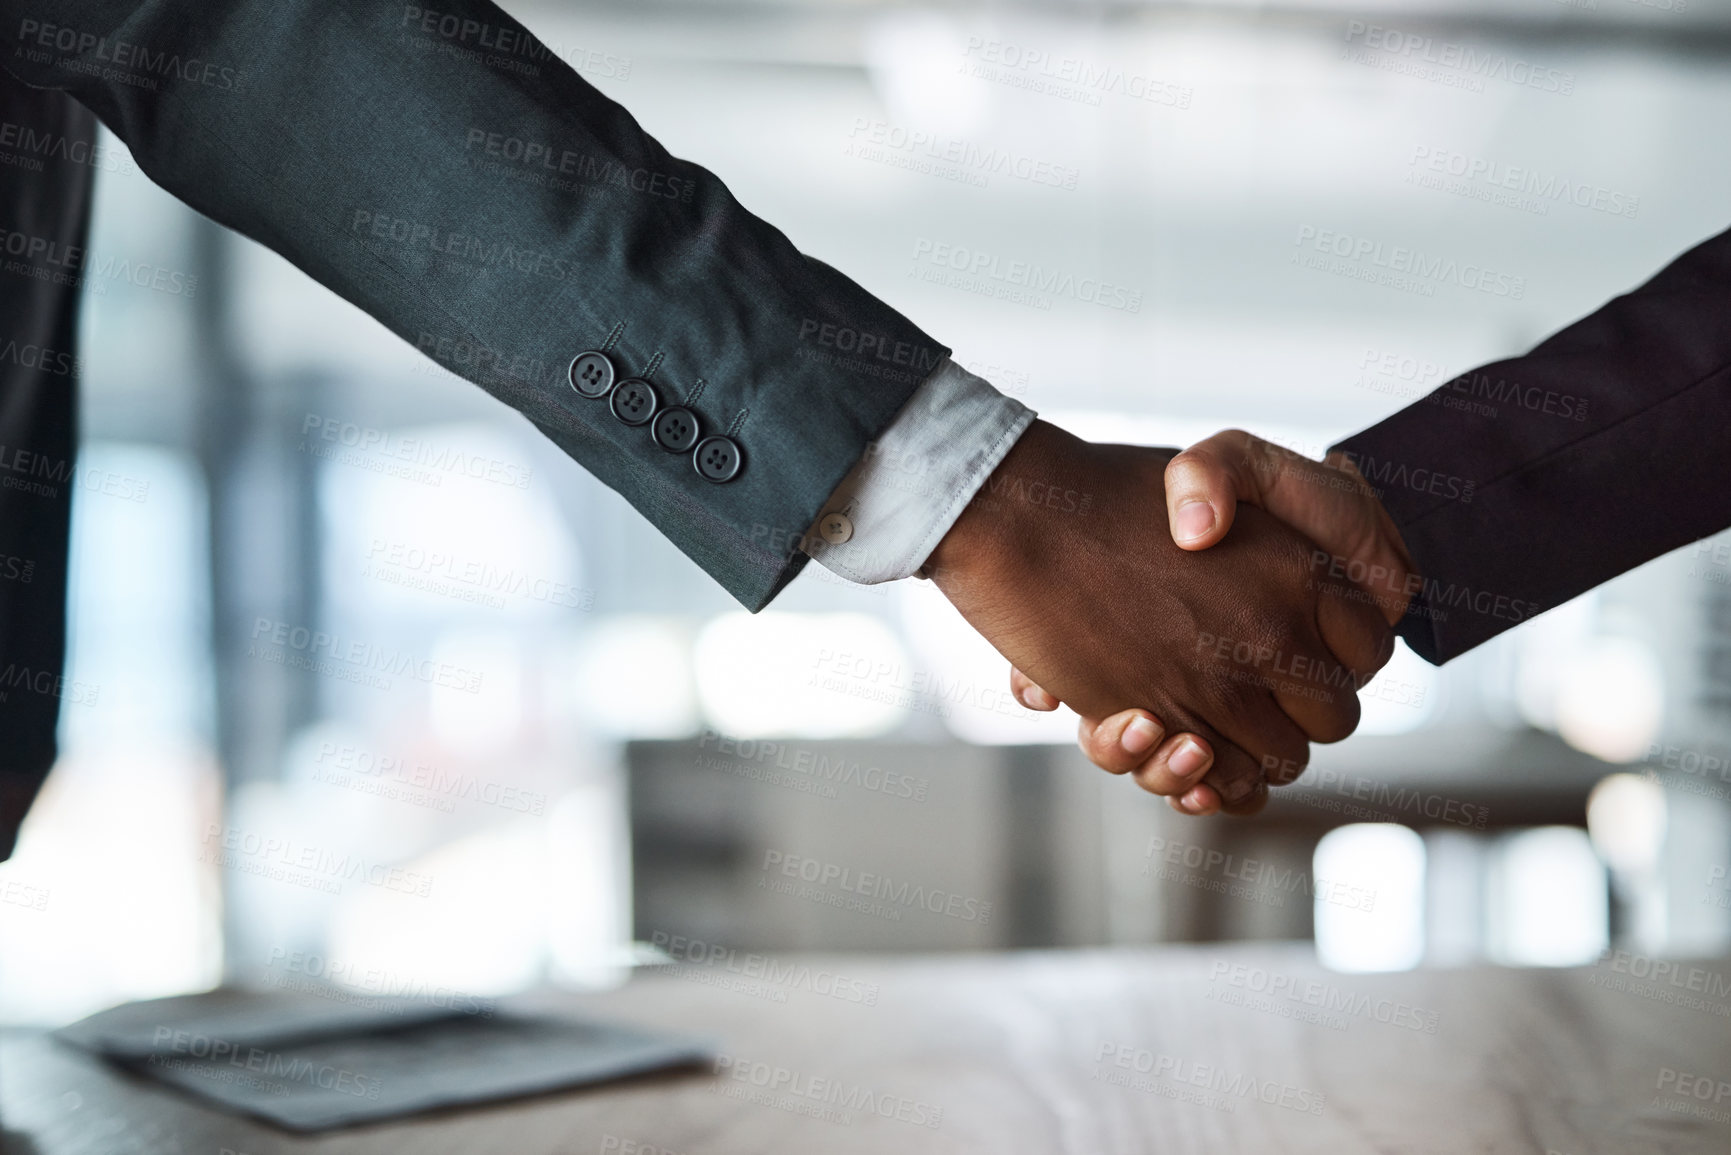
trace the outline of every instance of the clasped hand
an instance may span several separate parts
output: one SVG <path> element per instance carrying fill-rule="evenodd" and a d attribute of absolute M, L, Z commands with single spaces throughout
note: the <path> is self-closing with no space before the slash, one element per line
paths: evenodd
<path fill-rule="evenodd" d="M 929 558 L 927 572 L 961 612 L 1012 664 L 1012 689 L 1036 711 L 1068 704 L 1080 715 L 1079 743 L 1090 760 L 1114 774 L 1127 774 L 1185 814 L 1253 813 L 1265 803 L 1268 786 L 1293 781 L 1308 763 L 1309 742 L 1338 742 L 1357 727 L 1360 689 L 1393 654 L 1393 626 L 1405 612 L 1413 581 L 1411 560 L 1374 492 L 1342 458 L 1317 463 L 1236 430 L 1218 434 L 1184 452 L 1084 442 L 1045 422 L 1034 423 Z M 1017 498 L 1041 481 L 1088 494 L 1080 511 L 1058 511 Z"/>

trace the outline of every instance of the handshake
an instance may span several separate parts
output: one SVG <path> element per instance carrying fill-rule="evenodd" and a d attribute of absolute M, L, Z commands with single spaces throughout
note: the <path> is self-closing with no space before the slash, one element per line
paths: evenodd
<path fill-rule="evenodd" d="M 1266 802 L 1268 786 L 1293 782 L 1307 765 L 1309 743 L 1341 741 L 1359 724 L 1358 692 L 1393 654 L 1394 630 L 1420 581 L 1398 531 L 1372 489 L 1341 454 L 1318 463 L 1242 432 L 1224 431 L 1184 451 L 1085 442 L 1045 422 L 1034 422 L 940 543 L 923 571 L 1012 665 L 1012 690 L 1031 709 L 1049 711 L 1068 703 L 1081 717 L 1079 743 L 1091 761 L 1114 774 L 1126 774 L 1184 814 L 1253 814 Z M 1088 494 L 1085 516 L 1014 498 L 1039 483 Z"/>

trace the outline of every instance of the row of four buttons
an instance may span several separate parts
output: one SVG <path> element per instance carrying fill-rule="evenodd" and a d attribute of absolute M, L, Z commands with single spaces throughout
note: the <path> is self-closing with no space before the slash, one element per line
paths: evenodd
<path fill-rule="evenodd" d="M 574 358 L 569 371 L 570 384 L 579 395 L 594 400 L 607 399 L 613 415 L 626 426 L 649 425 L 654 442 L 669 453 L 690 453 L 697 474 L 718 485 L 732 480 L 740 473 L 744 463 L 740 447 L 732 438 L 719 434 L 703 437 L 699 415 L 684 406 L 662 406 L 654 388 L 646 379 L 635 377 L 619 379 L 611 356 L 599 351 L 585 351 Z"/>

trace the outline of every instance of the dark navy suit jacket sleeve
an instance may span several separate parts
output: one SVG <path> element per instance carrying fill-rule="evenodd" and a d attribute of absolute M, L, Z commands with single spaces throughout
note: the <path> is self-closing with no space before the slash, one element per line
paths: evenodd
<path fill-rule="evenodd" d="M 442 0 L 436 12 L 410 4 L 347 0 L 0 0 L 0 65 L 30 85 L 67 91 L 124 139 L 144 173 L 198 210 L 275 250 L 415 346 L 506 402 L 633 505 L 749 609 L 761 609 L 805 564 L 797 545 L 830 493 L 948 351 L 839 272 L 799 252 L 783 234 L 743 208 L 714 174 L 672 156 L 633 119 L 487 0 Z M 608 402 L 578 395 L 568 377 L 575 356 L 619 334 L 610 350 L 620 375 L 649 376 L 660 406 L 687 402 L 704 434 L 732 437 L 744 467 L 721 485 L 701 476 L 692 453 L 663 450 L 648 426 L 620 421 Z"/>
<path fill-rule="evenodd" d="M 1526 355 L 1476 369 L 1340 445 L 1380 494 L 1412 554 L 1424 583 L 1400 632 L 1417 653 L 1438 664 L 1637 565 L 1731 525 L 1731 236 L 1728 231 L 1681 256 L 1646 284 L 1557 333 Z"/>
<path fill-rule="evenodd" d="M 78 276 L 63 271 L 85 252 L 97 125 L 89 112 L 59 92 L 32 90 L 0 74 L 0 272 L 0 860 L 9 856 L 16 831 L 53 759 L 59 706 L 68 697 L 88 703 L 92 688 L 69 686 L 62 676 L 65 646 L 67 565 L 76 431 L 76 389 L 82 366 L 74 348 L 80 300 Z"/>

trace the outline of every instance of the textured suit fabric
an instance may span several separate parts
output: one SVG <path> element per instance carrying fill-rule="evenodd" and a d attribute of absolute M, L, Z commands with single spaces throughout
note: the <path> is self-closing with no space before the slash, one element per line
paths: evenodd
<path fill-rule="evenodd" d="M 1418 654 L 1439 663 L 1644 562 L 1731 525 L 1731 233 L 1724 233 L 1685 253 L 1646 284 L 1547 339 L 1525 356 L 1491 364 L 1467 374 L 1340 445 L 1381 494 L 1425 581 L 1400 633 Z"/>
<path fill-rule="evenodd" d="M 513 407 L 633 505 L 749 609 L 762 608 L 808 560 L 796 547 L 827 496 L 949 351 L 837 271 L 798 252 L 784 235 L 744 209 L 712 173 L 668 154 L 621 106 L 603 96 L 499 9 L 483 0 L 451 0 L 429 16 L 420 6 L 311 0 L 0 0 L 0 63 L 30 84 L 70 92 L 126 142 L 144 173 L 198 210 L 272 248 L 411 343 Z M 570 359 L 624 325 L 613 354 L 624 375 L 649 370 L 665 404 L 691 400 L 708 433 L 732 430 L 746 461 L 738 479 L 716 486 L 597 402 L 575 395 L 565 376 Z M 459 243 L 469 260 L 448 259 Z"/>
<path fill-rule="evenodd" d="M 91 148 L 97 131 L 94 117 L 62 93 L 34 91 L 0 74 L 0 270 L 0 859 L 9 855 L 18 823 L 55 757 L 56 722 L 63 695 L 68 534 L 74 483 L 78 363 L 74 350 L 79 304 L 79 267 L 85 247 L 92 181 Z"/>

